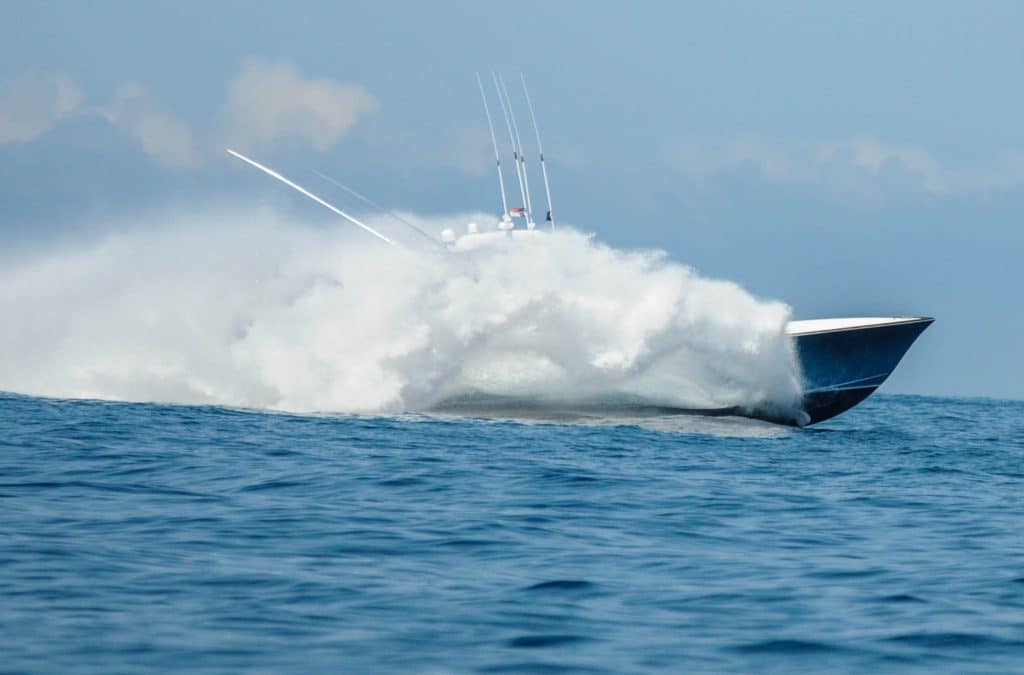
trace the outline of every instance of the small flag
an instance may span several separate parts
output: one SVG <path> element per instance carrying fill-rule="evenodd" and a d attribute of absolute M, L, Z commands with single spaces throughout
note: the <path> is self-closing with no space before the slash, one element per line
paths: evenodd
<path fill-rule="evenodd" d="M 520 217 L 525 215 L 525 209 L 522 207 L 513 207 L 509 209 L 509 215 L 513 217 Z"/>

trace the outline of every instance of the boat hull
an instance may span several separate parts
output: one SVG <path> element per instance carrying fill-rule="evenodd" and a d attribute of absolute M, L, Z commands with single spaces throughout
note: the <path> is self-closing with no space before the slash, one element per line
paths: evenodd
<path fill-rule="evenodd" d="M 811 424 L 830 419 L 863 401 L 885 381 L 917 338 L 934 320 L 927 317 L 833 320 L 794 322 L 790 328 L 802 371 L 804 385 L 803 406 Z"/>

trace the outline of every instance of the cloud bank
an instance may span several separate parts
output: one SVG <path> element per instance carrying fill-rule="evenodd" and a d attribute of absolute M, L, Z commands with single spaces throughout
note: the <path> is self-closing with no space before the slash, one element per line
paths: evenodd
<path fill-rule="evenodd" d="M 138 145 L 141 151 L 161 166 L 175 170 L 201 168 L 207 155 L 221 152 L 225 144 L 234 144 L 247 149 L 268 150 L 281 143 L 297 144 L 321 151 L 328 149 L 348 134 L 360 118 L 378 107 L 377 100 L 362 86 L 341 83 L 325 78 L 305 78 L 290 62 L 270 63 L 250 58 L 226 89 L 224 102 L 220 107 L 220 130 L 216 132 L 193 129 L 143 84 L 130 81 L 119 84 L 109 104 L 87 106 L 85 90 L 66 73 L 27 73 L 0 83 L 0 143 L 31 142 L 64 120 L 76 116 L 86 115 L 103 118 Z"/>
<path fill-rule="evenodd" d="M 814 141 L 783 141 L 755 135 L 746 135 L 723 140 L 689 137 L 679 139 L 670 145 L 667 162 L 693 180 L 705 180 L 716 176 L 747 171 L 752 171 L 765 179 L 778 182 L 808 184 L 839 192 L 860 194 L 888 186 L 903 186 L 937 195 L 1010 188 L 1024 183 L 1024 154 L 1013 152 L 1004 153 L 988 164 L 979 167 L 955 168 L 947 166 L 926 149 L 887 143 L 870 136 Z"/>
<path fill-rule="evenodd" d="M 230 82 L 208 128 L 193 128 L 143 83 L 120 83 L 109 103 L 87 105 L 85 89 L 65 72 L 27 73 L 0 81 L 0 143 L 30 143 L 66 119 L 86 115 L 97 116 L 109 122 L 158 165 L 178 172 L 204 167 L 211 156 L 219 156 L 226 145 L 266 155 L 281 147 L 306 148 L 322 153 L 350 134 L 355 126 L 380 107 L 376 98 L 364 86 L 304 75 L 294 64 L 249 58 Z M 978 166 L 956 167 L 943 162 L 925 148 L 885 141 L 869 135 L 822 139 L 781 139 L 751 134 L 727 138 L 682 137 L 668 143 L 665 164 L 698 182 L 725 175 L 749 172 L 769 181 L 807 186 L 814 190 L 863 202 L 877 201 L 883 195 L 918 192 L 936 196 L 1016 188 L 1024 184 L 1024 152 L 1009 150 Z M 363 136 L 378 156 L 392 156 L 394 164 L 421 169 L 452 168 L 477 175 L 486 169 L 490 152 L 484 127 L 459 125 L 426 139 L 392 127 L 368 125 Z"/>

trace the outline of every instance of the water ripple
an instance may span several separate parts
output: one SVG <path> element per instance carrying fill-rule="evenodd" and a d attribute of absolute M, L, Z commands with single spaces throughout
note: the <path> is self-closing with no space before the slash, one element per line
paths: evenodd
<path fill-rule="evenodd" d="M 731 418 L 479 419 L 446 415 L 357 416 L 276 414 L 220 408 L 52 400 L 0 394 L 0 645 L 5 671 L 102 673 L 115 671 L 510 672 L 858 672 L 899 671 L 1011 672 L 1024 662 L 1023 444 L 1024 403 L 880 396 L 821 427 L 797 431 Z"/>

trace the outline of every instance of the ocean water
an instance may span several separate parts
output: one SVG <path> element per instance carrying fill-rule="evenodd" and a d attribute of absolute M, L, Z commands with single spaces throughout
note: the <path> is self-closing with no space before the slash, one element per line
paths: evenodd
<path fill-rule="evenodd" d="M 524 419 L 486 419 L 451 415 L 351 416 L 281 414 L 223 408 L 60 400 L 0 394 L 0 670 L 7 672 L 720 672 L 1011 672 L 1024 670 L 1024 403 L 879 395 L 839 418 L 801 431 L 733 417 L 604 417 L 555 413 Z"/>

